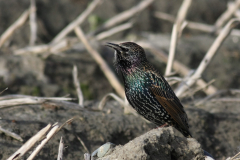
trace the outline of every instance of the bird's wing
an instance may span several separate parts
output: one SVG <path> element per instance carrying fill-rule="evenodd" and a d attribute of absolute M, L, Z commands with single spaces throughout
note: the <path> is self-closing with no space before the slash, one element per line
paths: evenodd
<path fill-rule="evenodd" d="M 165 109 L 168 113 L 177 123 L 182 128 L 188 130 L 188 127 L 187 116 L 185 112 L 181 103 L 174 93 L 166 80 L 159 74 L 154 73 L 156 74 L 153 75 L 158 75 L 154 78 L 154 82 L 151 86 L 150 89 L 157 100 Z"/>

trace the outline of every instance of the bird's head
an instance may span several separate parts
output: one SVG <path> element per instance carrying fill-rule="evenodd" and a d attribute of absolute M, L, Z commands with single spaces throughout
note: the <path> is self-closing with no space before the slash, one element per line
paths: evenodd
<path fill-rule="evenodd" d="M 113 48 L 115 51 L 115 64 L 117 69 L 126 70 L 132 69 L 142 64 L 140 63 L 147 61 L 146 56 L 143 48 L 135 43 L 131 42 L 125 42 L 119 44 L 107 43 L 106 47 L 107 46 Z"/>

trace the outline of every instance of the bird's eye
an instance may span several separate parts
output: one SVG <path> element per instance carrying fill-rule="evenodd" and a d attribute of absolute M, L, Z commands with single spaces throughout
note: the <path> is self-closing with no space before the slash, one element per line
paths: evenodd
<path fill-rule="evenodd" d="M 121 50 L 124 52 L 128 52 L 130 50 L 127 48 L 123 48 L 122 46 Z"/>

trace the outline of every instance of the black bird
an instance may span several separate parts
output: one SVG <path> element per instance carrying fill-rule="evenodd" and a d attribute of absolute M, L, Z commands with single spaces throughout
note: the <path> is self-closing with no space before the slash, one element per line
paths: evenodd
<path fill-rule="evenodd" d="M 141 115 L 148 120 L 154 123 L 159 126 L 165 125 L 169 125 L 173 126 L 178 130 L 186 137 L 192 137 L 189 131 L 188 119 L 183 107 L 179 99 L 178 99 L 168 83 L 162 75 L 150 64 L 146 58 L 145 52 L 143 48 L 135 43 L 131 42 L 127 42 L 118 44 L 109 43 L 108 42 L 106 46 L 113 48 L 115 51 L 115 65 L 117 70 L 121 71 L 123 77 L 125 89 L 125 93 L 128 100 L 132 107 Z"/>

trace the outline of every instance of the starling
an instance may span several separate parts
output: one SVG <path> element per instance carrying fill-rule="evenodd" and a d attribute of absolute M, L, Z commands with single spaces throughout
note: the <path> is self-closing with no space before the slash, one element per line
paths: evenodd
<path fill-rule="evenodd" d="M 117 70 L 121 72 L 123 78 L 126 96 L 130 104 L 139 114 L 145 118 L 158 126 L 167 125 L 173 126 L 179 131 L 186 137 L 192 137 L 190 131 L 189 133 L 189 128 L 187 115 L 180 101 L 175 94 L 168 83 L 165 79 L 148 61 L 146 57 L 144 49 L 140 46 L 135 43 L 131 42 L 127 42 L 118 44 L 109 43 L 108 42 L 106 46 L 113 48 L 115 51 L 115 58 L 114 63 Z"/>

